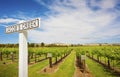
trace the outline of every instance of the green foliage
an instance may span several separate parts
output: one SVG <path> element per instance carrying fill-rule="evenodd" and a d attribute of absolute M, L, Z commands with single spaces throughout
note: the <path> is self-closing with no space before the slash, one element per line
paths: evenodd
<path fill-rule="evenodd" d="M 117 77 L 111 72 L 109 71 L 111 70 L 107 70 L 109 69 L 103 67 L 103 66 L 98 63 L 94 62 L 93 60 L 87 59 L 86 62 L 90 71 L 94 77 Z"/>
<path fill-rule="evenodd" d="M 82 55 L 88 55 L 101 58 L 101 61 L 105 61 L 104 60 L 109 58 L 112 65 L 112 61 L 115 60 L 114 66 L 119 67 L 120 67 L 120 47 L 118 46 L 83 46 L 79 47 L 31 47 L 28 49 L 28 53 L 30 57 L 32 63 L 34 60 L 36 54 L 36 60 L 44 58 L 47 56 L 47 53 L 52 53 L 53 58 L 53 62 L 55 62 L 55 60 L 56 56 L 59 60 L 60 57 L 68 54 L 71 53 L 60 66 L 58 71 L 56 73 L 50 74 L 41 74 L 40 71 L 49 64 L 49 61 L 47 59 L 41 62 L 38 62 L 34 64 L 30 65 L 29 66 L 29 77 L 62 77 L 72 77 L 74 73 L 75 69 L 74 67 L 75 57 L 75 53 L 74 51 L 76 51 L 76 56 L 80 57 Z M 18 48 L 0 48 L 0 52 L 3 52 L 3 61 L 0 61 L 0 77 L 16 77 L 18 76 Z M 106 68 L 105 70 L 103 67 L 88 59 L 86 59 L 89 69 L 95 77 L 115 77 L 110 73 L 106 72 Z M 9 56 L 11 53 L 12 52 L 17 55 L 15 59 L 17 60 L 16 62 L 12 62 L 10 59 L 6 59 L 6 55 L 8 54 Z M 71 50 L 72 49 L 74 50 L 72 53 Z M 5 62 L 7 64 L 2 64 Z M 96 68 L 97 70 L 99 72 L 96 72 Z"/>

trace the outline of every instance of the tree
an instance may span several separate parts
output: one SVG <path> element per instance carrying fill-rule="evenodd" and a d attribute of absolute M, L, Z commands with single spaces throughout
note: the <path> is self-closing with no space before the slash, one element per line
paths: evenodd
<path fill-rule="evenodd" d="M 41 46 L 42 47 L 46 46 L 45 45 L 42 41 Z"/>

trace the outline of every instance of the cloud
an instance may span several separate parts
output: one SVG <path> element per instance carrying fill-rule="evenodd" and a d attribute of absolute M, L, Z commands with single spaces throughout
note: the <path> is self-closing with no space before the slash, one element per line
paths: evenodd
<path fill-rule="evenodd" d="M 90 0 L 90 5 L 94 7 L 98 7 L 104 10 L 104 9 L 108 9 L 113 8 L 116 6 L 117 2 L 117 0 Z"/>
<path fill-rule="evenodd" d="M 35 14 L 34 13 L 30 13 L 21 11 L 19 11 L 15 14 L 14 14 L 10 16 L 12 17 L 23 20 L 29 20 L 33 19 Z"/>
<path fill-rule="evenodd" d="M 9 23 L 21 21 L 19 19 L 9 18 L 2 18 L 4 19 L 0 19 L 0 24 L 5 23 Z"/>
<path fill-rule="evenodd" d="M 119 22 L 114 20 L 119 16 L 119 15 L 112 11 L 111 13 L 108 9 L 114 9 L 114 8 L 116 5 L 116 0 L 101 0 L 98 2 L 95 1 L 97 0 L 90 0 L 89 4 L 92 6 L 96 6 L 102 9 L 97 10 L 90 9 L 93 7 L 89 7 L 86 1 L 88 0 L 56 0 L 53 2 L 44 2 L 44 0 L 36 0 L 36 1 L 49 9 L 50 11 L 47 12 L 47 18 L 42 18 L 41 21 L 41 29 L 44 31 L 38 30 L 33 30 L 29 31 L 29 40 L 33 42 L 45 42 L 49 43 L 56 42 L 75 43 L 79 43 L 96 42 L 96 41 L 101 42 L 98 40 L 105 40 L 106 38 L 110 38 L 116 36 L 116 35 L 120 35 L 119 31 L 120 29 L 119 24 L 115 24 L 117 25 L 117 27 L 111 28 L 114 24 L 114 23 Z"/>

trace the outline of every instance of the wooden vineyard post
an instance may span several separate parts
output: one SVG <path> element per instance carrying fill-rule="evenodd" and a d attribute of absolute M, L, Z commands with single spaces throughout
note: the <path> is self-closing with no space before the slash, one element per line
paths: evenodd
<path fill-rule="evenodd" d="M 28 54 L 28 64 L 30 64 L 30 54 Z"/>
<path fill-rule="evenodd" d="M 11 57 L 12 63 L 14 60 L 14 54 L 15 53 L 11 52 Z"/>
<path fill-rule="evenodd" d="M 48 53 L 47 56 L 49 59 L 49 67 L 52 68 L 52 54 L 50 53 Z"/>
<path fill-rule="evenodd" d="M 85 59 L 85 55 L 81 55 L 81 59 L 83 70 L 84 73 L 86 70 L 86 66 Z"/>
<path fill-rule="evenodd" d="M 0 60 L 2 61 L 3 60 L 2 56 L 2 52 L 0 52 Z"/>
<path fill-rule="evenodd" d="M 108 68 L 110 68 L 110 59 L 108 57 Z"/>
<path fill-rule="evenodd" d="M 83 65 L 84 73 L 86 71 L 85 60 L 83 60 Z"/>
<path fill-rule="evenodd" d="M 37 61 L 37 56 L 35 52 L 35 64 Z"/>
<path fill-rule="evenodd" d="M 57 55 L 56 58 L 56 62 L 55 62 L 57 65 Z"/>
<path fill-rule="evenodd" d="M 52 57 L 49 57 L 49 60 L 50 68 L 52 68 Z"/>

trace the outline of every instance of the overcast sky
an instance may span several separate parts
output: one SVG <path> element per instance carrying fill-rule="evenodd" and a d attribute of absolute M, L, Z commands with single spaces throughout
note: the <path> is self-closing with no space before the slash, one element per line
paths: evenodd
<path fill-rule="evenodd" d="M 18 39 L 19 35 L 18 33 L 6 34 L 5 33 L 5 26 L 10 26 L 20 22 L 30 20 L 36 18 L 41 18 L 41 24 L 40 28 L 28 31 L 28 40 L 29 42 L 38 43 L 42 42 L 49 43 L 77 43 L 75 44 L 82 43 L 120 43 L 120 0 L 0 0 L 0 43 L 18 43 Z"/>

